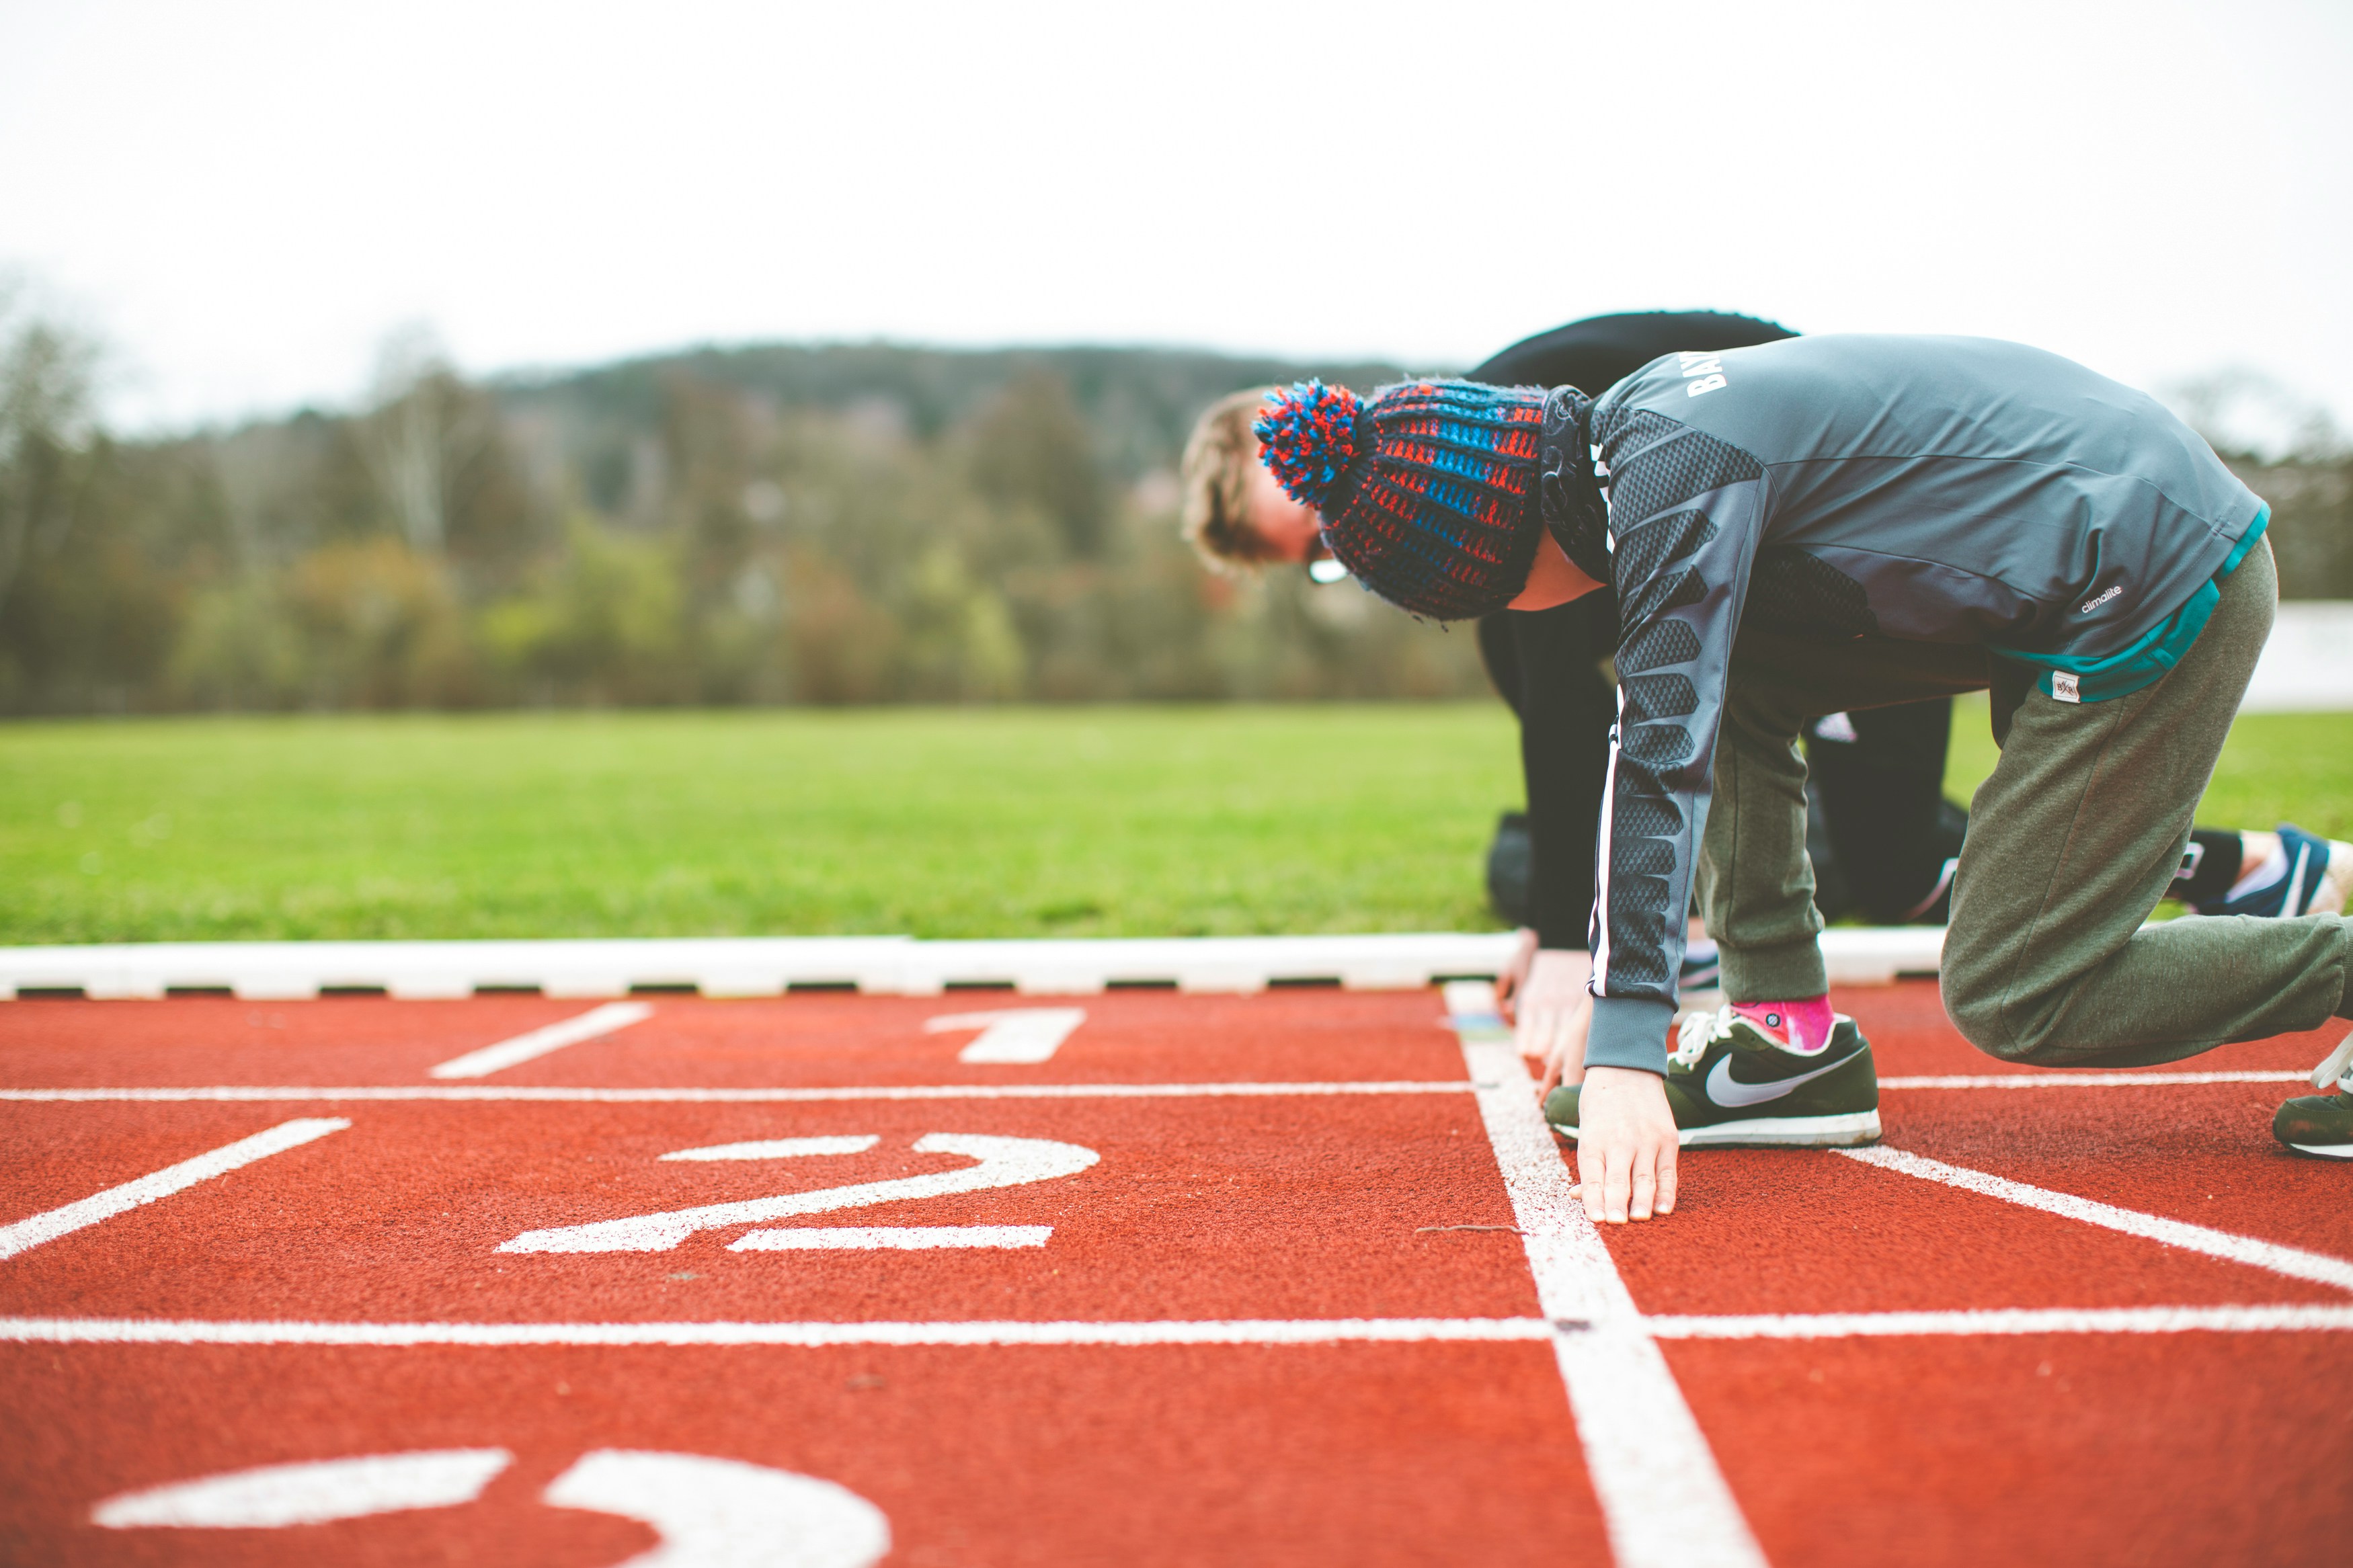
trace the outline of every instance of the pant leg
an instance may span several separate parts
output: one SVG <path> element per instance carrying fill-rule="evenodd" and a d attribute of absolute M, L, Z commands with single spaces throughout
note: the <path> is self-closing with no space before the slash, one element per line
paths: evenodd
<path fill-rule="evenodd" d="M 1713 789 L 1698 869 L 1703 912 L 1709 933 L 1720 944 L 1725 995 L 1736 1003 L 1812 997 L 1827 991 L 1826 973 L 1816 940 L 1823 922 L 1815 904 L 1813 869 L 1805 847 L 1807 767 L 1797 740 L 1805 718 L 1769 685 L 1744 679 L 1736 657 L 1716 743 Z"/>
<path fill-rule="evenodd" d="M 1813 873 L 1805 851 L 1807 770 L 1798 738 L 1808 721 L 1833 712 L 1872 709 L 1983 688 L 1989 680 L 1988 657 L 1981 647 L 1870 637 L 1824 644 L 1745 630 L 1735 647 L 1714 763 L 1714 788 L 1702 842 L 1699 878 L 1704 919 L 1723 952 L 1725 994 L 1738 1003 L 1821 995 L 1828 983 L 1817 940 L 1822 922 L 1813 900 Z"/>
<path fill-rule="evenodd" d="M 1494 689 L 1519 719 L 1525 721 L 1522 669 L 1511 620 L 1514 612 L 1499 611 L 1482 616 L 1476 623 L 1476 641 L 1486 672 Z"/>
<path fill-rule="evenodd" d="M 1947 858 L 1957 851 L 1938 830 L 1952 712 L 1949 698 L 1856 711 L 1849 717 L 1853 739 L 1840 741 L 1815 734 L 1807 747 L 1814 790 L 1825 810 L 1831 842 L 1852 898 L 1866 921 L 1889 925 L 1917 918 L 1936 899 Z"/>
<path fill-rule="evenodd" d="M 2029 689 L 2013 710 L 1998 769 L 1977 794 L 1956 880 L 1940 981 L 1947 1011 L 1972 1044 L 2005 1059 L 2055 1065 L 2137 1066 L 2179 1059 L 2226 1042 L 2314 1027 L 2344 1006 L 2353 931 L 2337 915 L 2283 921 L 2232 918 L 2180 920 L 2142 929 L 2178 868 L 2197 807 L 2272 623 L 2277 575 L 2265 541 L 2224 581 L 2214 614 L 2179 666 L 2157 685 L 2110 701 L 2070 705 Z"/>

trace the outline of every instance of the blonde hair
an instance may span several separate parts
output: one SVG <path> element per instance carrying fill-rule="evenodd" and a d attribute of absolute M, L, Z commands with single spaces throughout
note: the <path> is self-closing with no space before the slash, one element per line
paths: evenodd
<path fill-rule="evenodd" d="M 1259 461 L 1259 444 L 1252 426 L 1269 389 L 1252 388 L 1229 395 L 1210 405 L 1198 419 L 1186 445 L 1180 466 L 1182 535 L 1211 568 L 1226 573 L 1254 568 L 1273 558 L 1271 549 L 1251 521 L 1249 510 L 1250 470 Z"/>

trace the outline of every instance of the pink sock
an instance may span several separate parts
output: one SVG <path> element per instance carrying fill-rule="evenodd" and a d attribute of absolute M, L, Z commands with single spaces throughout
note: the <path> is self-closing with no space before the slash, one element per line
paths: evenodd
<path fill-rule="evenodd" d="M 1763 1032 L 1796 1050 L 1810 1054 L 1826 1047 L 1833 1025 L 1833 1015 L 1826 995 L 1797 1000 L 1733 1005 L 1734 1011 Z"/>

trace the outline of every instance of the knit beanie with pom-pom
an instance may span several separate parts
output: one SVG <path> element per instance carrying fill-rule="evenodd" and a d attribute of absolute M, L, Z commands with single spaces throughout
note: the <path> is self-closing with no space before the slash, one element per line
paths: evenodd
<path fill-rule="evenodd" d="M 1289 494 L 1321 513 L 1324 541 L 1340 564 L 1373 592 L 1415 615 L 1439 620 L 1468 618 L 1503 608 L 1525 586 L 1546 523 L 1564 541 L 1582 533 L 1570 555 L 1590 574 L 1608 581 L 1607 546 L 1595 521 L 1603 514 L 1583 442 L 1587 400 L 1575 388 L 1497 387 L 1462 381 L 1426 380 L 1383 387 L 1368 400 L 1313 380 L 1273 393 L 1255 426 L 1264 460 Z"/>

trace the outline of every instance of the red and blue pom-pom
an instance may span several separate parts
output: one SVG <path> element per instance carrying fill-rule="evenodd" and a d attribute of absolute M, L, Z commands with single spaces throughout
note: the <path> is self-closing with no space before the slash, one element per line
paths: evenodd
<path fill-rule="evenodd" d="M 1356 454 L 1355 426 L 1361 403 L 1352 392 L 1312 379 L 1272 393 L 1252 428 L 1261 446 L 1261 458 L 1289 495 L 1303 504 L 1320 508 L 1331 486 Z"/>

